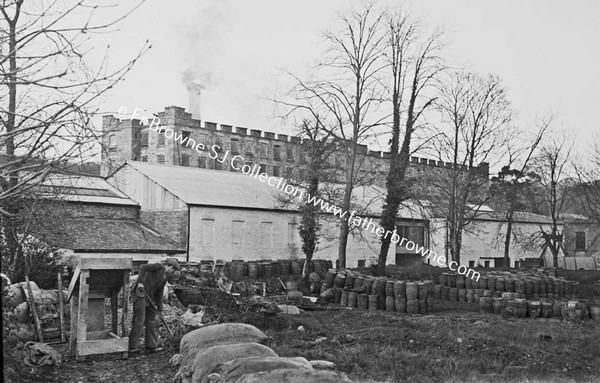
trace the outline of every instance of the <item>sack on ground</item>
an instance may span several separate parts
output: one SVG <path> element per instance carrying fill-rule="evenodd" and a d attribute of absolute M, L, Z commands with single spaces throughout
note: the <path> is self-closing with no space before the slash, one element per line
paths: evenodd
<path fill-rule="evenodd" d="M 251 358 L 242 358 L 233 360 L 217 366 L 207 378 L 212 376 L 212 379 L 207 379 L 202 383 L 234 383 L 243 375 L 259 372 L 264 372 L 279 369 L 313 369 L 308 360 L 302 357 L 275 357 L 259 358 L 253 357 Z"/>
<path fill-rule="evenodd" d="M 351 380 L 344 374 L 331 371 L 300 369 L 281 369 L 265 372 L 261 372 L 244 375 L 237 380 L 236 383 L 279 383 L 283 382 L 290 383 L 340 383 L 351 382 Z"/>

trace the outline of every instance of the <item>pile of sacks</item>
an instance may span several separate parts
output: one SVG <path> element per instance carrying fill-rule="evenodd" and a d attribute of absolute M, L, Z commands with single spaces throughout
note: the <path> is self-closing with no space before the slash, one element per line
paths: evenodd
<path fill-rule="evenodd" d="M 8 320 L 11 324 L 10 336 L 14 336 L 22 341 L 29 341 L 34 339 L 34 329 L 32 317 L 27 299 L 24 291 L 27 287 L 25 281 L 7 286 L 3 292 L 3 307 L 4 311 L 8 316 Z M 59 312 L 58 297 L 58 290 L 43 290 L 38 287 L 36 283 L 32 281 L 30 285 L 32 292 L 34 302 L 38 305 L 39 315 L 42 322 L 46 321 L 45 317 L 51 316 Z M 69 314 L 68 305 L 65 301 L 64 310 L 65 319 Z M 63 297 L 66 297 L 66 291 L 63 291 Z"/>
<path fill-rule="evenodd" d="M 336 372 L 335 364 L 325 361 L 310 361 L 301 357 L 279 357 L 275 351 L 265 345 L 269 338 L 262 331 L 251 325 L 239 323 L 223 323 L 203 327 L 188 333 L 182 337 L 180 344 L 180 367 L 174 382 L 185 383 L 277 383 L 285 382 L 294 383 L 328 383 L 351 382 L 345 374 Z"/>

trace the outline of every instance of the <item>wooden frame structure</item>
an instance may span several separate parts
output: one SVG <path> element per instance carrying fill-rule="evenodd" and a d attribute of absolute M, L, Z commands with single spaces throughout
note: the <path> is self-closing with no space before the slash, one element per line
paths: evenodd
<path fill-rule="evenodd" d="M 120 352 L 123 358 L 127 358 L 128 354 L 128 320 L 129 278 L 132 266 L 132 258 L 103 258 L 82 257 L 70 283 L 68 294 L 68 298 L 71 302 L 71 321 L 69 345 L 69 354 L 78 361 L 84 361 L 87 355 L 94 355 Z M 111 304 L 111 331 L 105 328 L 105 298 L 110 298 Z M 118 335 L 118 293 L 123 288 L 122 301 L 121 336 Z"/>

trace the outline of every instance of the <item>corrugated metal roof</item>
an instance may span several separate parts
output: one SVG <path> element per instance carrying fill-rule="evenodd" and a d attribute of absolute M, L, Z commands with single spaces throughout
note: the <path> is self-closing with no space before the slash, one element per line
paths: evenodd
<path fill-rule="evenodd" d="M 201 205 L 267 209 L 281 209 L 276 197 L 278 193 L 277 189 L 250 176 L 238 173 L 189 167 L 152 164 L 132 161 L 127 164 L 136 169 L 158 184 L 172 193 L 189 205 Z"/>
<path fill-rule="evenodd" d="M 137 206 L 138 204 L 124 193 L 119 190 L 100 177 L 78 175 L 50 174 L 38 185 L 34 187 L 41 197 L 56 199 L 63 201 L 94 203 L 101 203 L 119 205 L 130 205 Z"/>

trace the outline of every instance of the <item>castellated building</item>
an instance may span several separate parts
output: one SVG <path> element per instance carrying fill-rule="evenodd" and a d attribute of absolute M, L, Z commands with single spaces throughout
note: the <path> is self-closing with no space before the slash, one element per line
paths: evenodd
<path fill-rule="evenodd" d="M 156 115 L 160 121 L 159 126 L 174 131 L 174 138 L 166 138 L 165 135 L 149 128 L 151 121 L 145 121 L 145 126 L 140 120 L 120 119 L 113 116 L 103 116 L 102 175 L 107 176 L 128 160 L 159 164 L 184 166 L 232 172 L 240 171 L 233 168 L 230 160 L 237 155 L 237 168 L 243 165 L 258 166 L 261 171 L 273 176 L 297 179 L 305 178 L 307 160 L 304 148 L 308 143 L 298 137 L 210 122 L 196 119 L 182 107 L 170 106 Z M 389 166 L 389 153 L 369 150 L 366 145 L 359 145 L 360 175 L 363 184 L 370 184 L 384 187 Z M 419 179 L 444 177 L 448 168 L 452 168 L 452 164 L 425 158 L 411 157 L 411 165 L 408 170 L 408 177 Z M 336 182 L 344 182 L 345 154 L 340 150 L 328 157 L 326 167 L 329 174 L 326 180 Z M 418 194 L 433 192 L 428 186 L 429 182 L 419 182 L 414 184 Z M 484 180 L 489 177 L 489 167 L 485 163 L 477 168 L 478 173 Z"/>

